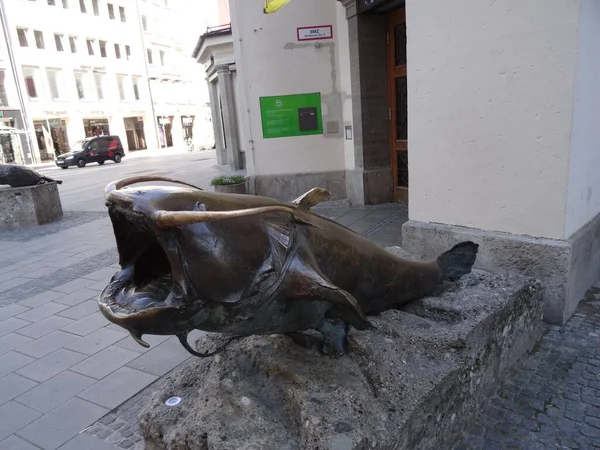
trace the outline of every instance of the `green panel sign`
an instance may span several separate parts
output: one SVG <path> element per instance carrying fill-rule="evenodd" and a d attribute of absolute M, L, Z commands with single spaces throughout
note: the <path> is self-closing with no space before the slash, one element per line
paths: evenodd
<path fill-rule="evenodd" d="M 321 93 L 309 93 L 307 94 L 300 94 L 279 96 L 261 97 L 260 100 L 261 118 L 264 138 L 274 138 L 298 136 L 322 134 Z"/>

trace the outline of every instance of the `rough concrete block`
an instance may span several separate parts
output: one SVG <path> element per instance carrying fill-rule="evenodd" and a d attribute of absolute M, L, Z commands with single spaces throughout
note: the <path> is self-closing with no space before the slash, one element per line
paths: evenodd
<path fill-rule="evenodd" d="M 53 182 L 40 185 L 16 188 L 4 187 L 0 187 L 0 229 L 7 228 L 15 228 L 39 225 L 53 221 L 63 216 L 63 211 L 57 184 Z"/>
<path fill-rule="evenodd" d="M 471 240 L 480 245 L 478 256 L 474 267 L 494 273 L 514 273 L 540 280 L 544 286 L 544 321 L 555 324 L 564 324 L 571 316 L 587 290 L 597 280 L 600 273 L 600 214 L 567 240 L 556 240 L 509 234 L 441 224 L 408 221 L 402 226 L 402 247 L 422 258 L 434 258 L 460 241 Z"/>
<path fill-rule="evenodd" d="M 216 358 L 195 359 L 156 384 L 151 397 L 140 414 L 140 426 L 148 448 L 193 449 L 194 443 L 209 442 L 214 450 L 254 447 L 264 450 L 310 448 L 358 450 L 367 448 L 428 449 L 448 449 L 453 447 L 467 425 L 472 423 L 496 388 L 498 379 L 502 379 L 521 357 L 532 350 L 542 333 L 542 287 L 539 282 L 510 274 L 498 276 L 476 270 L 456 283 L 446 284 L 438 294 L 413 303 L 401 311 L 391 310 L 370 318 L 375 328 L 362 331 L 350 330 L 348 353 L 339 359 L 324 355 L 319 350 L 300 347 L 287 336 L 253 336 L 232 344 Z M 225 338 L 211 333 L 198 342 L 198 350 L 204 352 L 222 343 Z M 176 407 L 165 406 L 165 399 L 175 394 L 184 400 Z"/>

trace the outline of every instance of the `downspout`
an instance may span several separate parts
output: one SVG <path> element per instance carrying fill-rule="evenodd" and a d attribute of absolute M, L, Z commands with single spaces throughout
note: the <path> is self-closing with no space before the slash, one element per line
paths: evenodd
<path fill-rule="evenodd" d="M 7 50 L 13 75 L 15 82 L 18 97 L 22 116 L 27 137 L 32 163 L 36 163 L 33 141 L 28 116 L 26 111 L 23 93 L 21 83 L 21 78 L 18 73 L 13 50 L 13 46 L 9 31 L 8 30 L 8 22 L 5 9 L 4 0 L 0 0 L 0 20 L 2 24 L 5 40 L 7 44 Z M 25 155 L 22 155 L 25 159 Z"/>

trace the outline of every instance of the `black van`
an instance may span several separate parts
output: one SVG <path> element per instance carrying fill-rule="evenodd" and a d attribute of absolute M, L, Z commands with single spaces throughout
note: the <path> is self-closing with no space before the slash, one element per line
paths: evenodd
<path fill-rule="evenodd" d="M 88 138 L 78 141 L 71 147 L 67 153 L 59 155 L 55 160 L 55 164 L 63 169 L 67 169 L 71 166 L 85 167 L 87 163 L 96 162 L 101 165 L 107 160 L 111 160 L 116 163 L 120 163 L 125 154 L 123 146 L 119 136 L 111 135 L 109 136 L 97 136 Z"/>

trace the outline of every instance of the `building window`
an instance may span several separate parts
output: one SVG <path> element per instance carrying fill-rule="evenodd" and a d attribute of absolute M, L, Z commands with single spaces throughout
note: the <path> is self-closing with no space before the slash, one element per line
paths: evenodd
<path fill-rule="evenodd" d="M 45 47 L 44 41 L 43 32 L 38 30 L 34 30 L 34 36 L 36 44 L 36 47 L 39 49 L 44 49 Z"/>
<path fill-rule="evenodd" d="M 55 34 L 54 37 L 56 47 L 57 51 L 61 52 L 64 51 L 63 42 L 63 35 L 59 34 Z"/>
<path fill-rule="evenodd" d="M 23 74 L 27 92 L 30 99 L 37 99 L 38 95 L 36 83 L 37 73 L 37 69 L 29 67 L 27 68 L 23 68 Z"/>
<path fill-rule="evenodd" d="M 0 74 L 0 107 L 7 107 L 8 103 L 5 85 L 5 71 L 1 69 Z"/>
<path fill-rule="evenodd" d="M 56 6 L 55 1 L 56 0 L 48 0 L 48 5 L 52 6 Z"/>
<path fill-rule="evenodd" d="M 87 44 L 88 54 L 92 56 L 94 55 L 94 40 L 92 39 L 88 39 L 86 40 Z"/>
<path fill-rule="evenodd" d="M 146 16 L 142 16 L 142 23 L 143 31 L 148 31 L 148 27 L 147 18 Z"/>
<path fill-rule="evenodd" d="M 93 13 L 95 16 L 99 16 L 100 14 L 99 9 L 99 5 L 98 0 L 92 0 Z"/>
<path fill-rule="evenodd" d="M 164 66 L 165 64 L 165 51 L 161 50 L 159 51 L 160 61 L 161 66 Z"/>
<path fill-rule="evenodd" d="M 79 0 L 80 10 L 82 13 L 86 13 L 87 11 L 85 0 Z"/>
<path fill-rule="evenodd" d="M 100 53 L 101 57 L 105 58 L 107 57 L 107 53 L 106 49 L 107 41 L 99 41 Z"/>
<path fill-rule="evenodd" d="M 95 74 L 94 72 L 94 77 L 96 89 L 98 100 L 103 100 L 105 99 L 104 94 L 105 74 L 103 73 L 96 72 Z"/>
<path fill-rule="evenodd" d="M 78 97 L 81 100 L 85 100 L 87 97 L 86 74 L 85 72 L 77 71 L 75 73 L 75 81 Z"/>
<path fill-rule="evenodd" d="M 27 30 L 22 28 L 17 28 L 17 32 L 20 46 L 23 47 L 28 47 L 27 32 Z"/>
<path fill-rule="evenodd" d="M 113 4 L 109 3 L 107 4 L 108 8 L 109 18 L 114 20 L 115 18 L 114 8 Z"/>
<path fill-rule="evenodd" d="M 122 22 L 126 22 L 125 8 L 123 7 L 119 7 L 120 18 Z"/>
<path fill-rule="evenodd" d="M 125 94 L 125 90 L 124 86 L 125 76 L 121 75 L 117 75 L 117 79 L 119 92 L 119 96 L 120 100 L 124 100 L 126 99 Z"/>
<path fill-rule="evenodd" d="M 115 54 L 115 55 L 117 59 L 121 59 L 121 57 L 120 44 L 116 43 L 114 44 Z"/>
<path fill-rule="evenodd" d="M 129 45 L 125 45 L 125 49 L 126 57 L 127 60 L 130 60 L 131 56 L 131 50 Z"/>
<path fill-rule="evenodd" d="M 63 9 L 67 9 L 68 7 L 68 0 L 62 0 L 62 3 Z"/>
<path fill-rule="evenodd" d="M 69 36 L 69 41 L 71 53 L 77 53 L 77 47 L 76 40 L 77 38 L 73 36 Z"/>
<path fill-rule="evenodd" d="M 153 64 L 153 58 L 152 51 L 153 50 L 149 49 L 147 51 L 148 62 L 149 64 Z"/>
<path fill-rule="evenodd" d="M 135 100 L 138 101 L 140 100 L 139 85 L 139 77 L 133 77 L 132 80 L 134 96 Z"/>
<path fill-rule="evenodd" d="M 50 93 L 52 100 L 59 100 L 63 97 L 62 94 L 62 88 L 61 83 L 62 77 L 62 73 L 60 69 L 47 69 L 47 75 Z"/>

